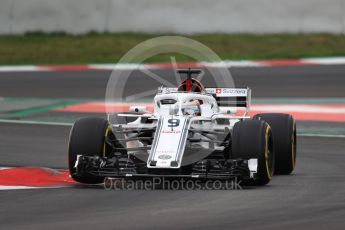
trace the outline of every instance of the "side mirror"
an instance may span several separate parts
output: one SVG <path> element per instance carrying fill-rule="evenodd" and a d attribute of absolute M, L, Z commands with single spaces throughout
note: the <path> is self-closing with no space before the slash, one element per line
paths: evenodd
<path fill-rule="evenodd" d="M 133 105 L 135 106 L 130 106 L 130 109 L 129 107 L 130 112 L 141 113 L 147 113 L 147 107 L 145 106 L 137 106 Z"/>
<path fill-rule="evenodd" d="M 225 114 L 233 114 L 237 113 L 237 108 L 235 107 L 221 107 L 223 106 L 219 107 L 220 113 Z"/>

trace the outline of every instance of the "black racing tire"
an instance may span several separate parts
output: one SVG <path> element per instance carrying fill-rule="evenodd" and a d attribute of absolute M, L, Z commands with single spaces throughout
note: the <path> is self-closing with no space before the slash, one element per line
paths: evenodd
<path fill-rule="evenodd" d="M 272 130 L 273 137 L 275 149 L 276 158 L 275 167 L 275 174 L 287 175 L 292 173 L 295 167 L 296 163 L 296 148 L 297 144 L 296 137 L 296 124 L 294 119 L 291 114 L 268 113 L 266 114 L 258 114 L 253 117 L 253 119 L 266 121 L 270 126 Z"/>
<path fill-rule="evenodd" d="M 79 118 L 74 124 L 70 132 L 68 152 L 69 172 L 73 179 L 78 182 L 86 184 L 95 184 L 102 183 L 105 177 L 100 177 L 89 175 L 78 176 L 74 175 L 76 170 L 74 166 L 77 159 L 77 155 L 94 156 L 102 156 L 107 152 L 107 147 L 105 141 L 105 137 L 109 131 L 109 125 L 107 120 L 102 118 L 96 117 Z"/>
<path fill-rule="evenodd" d="M 258 164 L 257 171 L 255 179 L 246 179 L 242 180 L 242 185 L 253 185 L 260 186 L 268 184 L 272 178 L 274 171 L 274 167 L 275 159 L 273 145 L 273 140 L 270 126 L 264 121 L 256 120 L 244 120 L 236 123 L 233 128 L 232 137 L 232 149 L 231 158 L 236 159 L 249 159 L 254 158 L 258 159 Z"/>

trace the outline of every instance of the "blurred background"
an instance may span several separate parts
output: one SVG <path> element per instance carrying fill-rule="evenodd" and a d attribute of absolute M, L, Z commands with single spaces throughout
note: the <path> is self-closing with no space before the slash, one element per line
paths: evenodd
<path fill-rule="evenodd" d="M 343 35 L 345 31 L 345 4 L 343 0 L 258 0 L 219 0 L 215 2 L 207 0 L 139 0 L 1 0 L 0 5 L 0 64 L 6 65 L 31 64 L 107 63 L 113 63 L 132 47 L 142 41 L 155 36 L 162 35 L 183 34 L 199 41 L 208 46 L 215 51 L 224 59 L 266 59 L 310 57 L 321 56 L 340 56 L 345 55 L 345 40 Z M 147 61 L 155 62 L 168 61 L 164 57 L 157 57 Z M 188 60 L 188 57 L 179 57 L 183 60 Z"/>
<path fill-rule="evenodd" d="M 185 34 L 200 33 L 248 33 L 252 34 L 275 33 L 328 33 L 341 34 L 345 33 L 345 3 L 341 0 L 261 0 L 257 1 L 251 0 L 217 0 L 217 2 L 206 0 L 123 0 L 7 0 L 2 0 L 0 4 L 0 16 L 1 14 L 0 34 L 22 34 L 33 31 L 48 32 L 64 32 L 74 34 L 84 34 L 90 32 L 133 32 L 156 33 L 181 33 Z"/>

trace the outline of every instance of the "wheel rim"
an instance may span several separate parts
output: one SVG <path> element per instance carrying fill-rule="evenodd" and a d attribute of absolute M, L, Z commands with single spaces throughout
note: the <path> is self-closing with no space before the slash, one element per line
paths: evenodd
<path fill-rule="evenodd" d="M 102 153 L 103 157 L 106 157 L 107 149 L 108 144 L 106 143 L 106 139 L 111 131 L 112 131 L 111 126 L 108 126 L 105 132 L 104 141 L 103 147 L 102 149 Z"/>
<path fill-rule="evenodd" d="M 291 136 L 292 140 L 291 139 L 292 146 L 291 146 L 292 148 L 292 171 L 295 167 L 296 159 L 296 125 L 294 120 L 293 122 L 293 127 L 292 138 Z"/>
<path fill-rule="evenodd" d="M 270 180 L 271 179 L 273 175 L 274 163 L 274 155 L 272 149 L 273 147 L 272 142 L 273 144 L 272 136 L 270 130 L 271 130 L 269 126 L 266 128 L 266 132 L 265 136 L 266 140 L 265 152 L 265 156 L 266 168 L 267 176 Z"/>

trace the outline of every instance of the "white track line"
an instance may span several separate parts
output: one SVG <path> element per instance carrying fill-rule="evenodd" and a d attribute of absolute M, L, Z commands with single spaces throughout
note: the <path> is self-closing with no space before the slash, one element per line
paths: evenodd
<path fill-rule="evenodd" d="M 113 64 L 106 63 L 102 64 L 93 64 L 77 65 L 82 68 L 79 70 L 124 70 L 147 69 L 154 69 L 167 68 L 167 63 L 140 64 L 132 63 L 123 63 Z M 219 62 L 201 62 L 189 63 L 192 65 L 200 65 L 208 67 L 221 67 L 225 68 L 236 67 L 266 67 L 275 66 L 274 62 L 278 60 L 224 60 Z M 68 70 L 68 67 L 73 67 L 73 65 L 65 65 L 66 69 L 58 65 L 54 66 L 54 65 L 43 66 L 37 65 L 23 65 L 21 66 L 0 66 L 0 72 L 7 72 L 40 71 L 57 71 Z M 345 57 L 319 57 L 317 58 L 306 58 L 291 60 L 279 60 L 284 62 L 285 61 L 288 63 L 290 61 L 298 62 L 302 65 L 311 65 L 309 64 L 321 65 L 345 64 Z"/>
<path fill-rule="evenodd" d="M 261 62 L 255 61 L 248 61 L 244 60 L 240 61 L 234 61 L 228 60 L 230 61 L 225 60 L 224 61 L 218 62 L 201 62 L 200 64 L 207 67 L 223 68 L 238 67 L 265 67 L 268 65 Z"/>
<path fill-rule="evenodd" d="M 0 123 L 17 124 L 25 124 L 42 125 L 46 125 L 63 126 L 72 126 L 73 124 L 74 123 L 57 122 L 53 122 L 39 121 L 21 120 L 14 120 L 4 119 L 0 119 Z"/>
<path fill-rule="evenodd" d="M 43 70 L 37 67 L 39 66 L 0 66 L 0 72 L 30 72 L 37 71 L 41 71 Z"/>
<path fill-rule="evenodd" d="M 344 114 L 345 116 L 345 105 L 343 106 L 334 106 L 325 104 L 321 105 L 307 105 L 303 104 L 287 105 L 274 104 L 268 105 L 263 105 L 257 104 L 251 106 L 251 110 L 256 111 L 268 111 L 285 112 L 289 113 L 290 112 L 295 112 L 312 113 L 316 113 L 337 114 Z"/>
<path fill-rule="evenodd" d="M 0 185 L 0 191 L 3 190 L 15 190 L 32 189 L 52 189 L 63 188 L 70 187 L 73 185 L 67 185 L 51 186 L 40 187 L 28 186 L 8 186 Z"/>
<path fill-rule="evenodd" d="M 345 57 L 330 57 L 326 58 L 305 58 L 300 60 L 304 62 L 303 63 L 311 64 L 326 65 L 343 64 L 345 63 Z"/>
<path fill-rule="evenodd" d="M 43 187 L 38 187 L 22 186 L 4 186 L 0 185 L 0 190 L 14 190 L 29 189 L 39 189 Z"/>
<path fill-rule="evenodd" d="M 299 133 L 301 134 L 297 134 L 297 136 L 306 137 L 315 137 L 330 138 L 345 138 L 345 135 L 339 134 L 321 134 L 305 133 Z"/>

